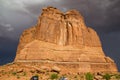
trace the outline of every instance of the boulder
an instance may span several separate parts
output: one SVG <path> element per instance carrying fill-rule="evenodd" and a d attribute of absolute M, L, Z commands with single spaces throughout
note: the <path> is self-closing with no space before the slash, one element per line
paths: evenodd
<path fill-rule="evenodd" d="M 61 70 L 59 67 L 55 66 L 53 66 L 51 71 L 59 73 Z"/>

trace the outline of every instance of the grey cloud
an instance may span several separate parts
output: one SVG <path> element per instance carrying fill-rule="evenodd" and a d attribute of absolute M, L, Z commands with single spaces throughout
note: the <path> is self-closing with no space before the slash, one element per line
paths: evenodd
<path fill-rule="evenodd" d="M 107 16 L 106 17 L 106 21 L 104 22 L 106 22 L 105 26 L 107 26 L 106 29 L 107 27 L 106 31 L 110 32 L 115 31 L 120 31 L 120 13 L 119 15 L 120 11 L 120 4 L 119 6 L 120 1 L 119 0 L 115 0 L 115 2 L 114 2 L 111 0 L 113 2 L 110 6 L 110 7 L 107 8 L 106 14 Z"/>
<path fill-rule="evenodd" d="M 14 30 L 14 28 L 10 25 L 12 24 L 5 24 L 1 23 L 2 27 L 3 25 L 5 29 L 10 32 Z"/>
<path fill-rule="evenodd" d="M 19 37 L 19 36 L 24 29 L 29 27 L 33 25 L 35 22 L 36 21 L 34 16 L 30 14 L 29 13 L 24 7 L 24 6 L 21 1 L 20 5 L 18 1 L 17 3 L 18 0 L 8 1 L 9 0 L 4 1 L 6 0 L 2 0 L 2 2 L 0 4 L 1 9 L 0 12 L 1 10 L 0 15 L 0 36 L 3 36 L 8 37 L 14 39 L 18 39 Z M 20 6 L 21 5 L 23 6 Z M 10 32 L 11 31 L 13 32 Z"/>
<path fill-rule="evenodd" d="M 120 30 L 119 27 L 119 21 L 120 17 L 119 19 L 120 14 L 118 13 L 120 13 L 119 4 L 118 4 L 120 1 L 118 0 L 103 0 L 105 1 L 97 0 L 93 0 L 89 1 L 87 0 L 83 0 L 77 1 L 69 0 L 69 3 L 68 0 L 64 0 L 64 1 L 62 0 L 58 2 L 54 0 L 52 1 L 45 0 L 47 1 L 43 3 L 36 3 L 32 4 L 32 3 L 30 4 L 24 3 L 25 7 L 24 8 L 30 12 L 32 14 L 36 16 L 39 16 L 41 8 L 51 5 L 49 6 L 53 6 L 56 7 L 64 11 L 66 11 L 70 9 L 76 9 L 78 10 L 84 15 L 86 23 L 87 23 L 87 25 L 94 28 L 98 31 L 106 32 L 110 32 L 112 30 Z"/>
<path fill-rule="evenodd" d="M 0 24 L 0 37 L 5 37 L 9 38 L 12 37 L 13 39 L 12 35 L 13 37 L 12 32 L 13 34 L 13 27 L 10 26 L 12 25 L 6 24 Z"/>

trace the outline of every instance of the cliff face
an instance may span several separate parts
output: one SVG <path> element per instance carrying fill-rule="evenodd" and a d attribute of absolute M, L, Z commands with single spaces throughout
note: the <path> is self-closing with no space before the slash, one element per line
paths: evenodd
<path fill-rule="evenodd" d="M 100 66 L 106 67 L 105 66 L 107 62 L 108 63 L 110 68 L 108 69 L 103 67 L 102 71 L 106 71 L 110 69 L 112 69 L 111 71 L 118 71 L 114 63 L 110 58 L 106 57 L 105 56 L 102 50 L 100 40 L 97 34 L 94 30 L 90 28 L 85 25 L 84 20 L 80 13 L 78 11 L 74 10 L 69 11 L 65 13 L 63 13 L 57 9 L 52 7 L 47 7 L 49 8 L 44 8 L 42 13 L 40 17 L 38 18 L 38 22 L 35 26 L 25 30 L 20 38 L 20 40 L 17 51 L 17 55 L 15 61 L 19 61 L 26 60 L 24 61 L 31 60 L 41 60 L 45 61 L 47 60 L 57 62 L 83 62 L 83 64 L 84 65 L 88 65 L 86 69 L 89 71 L 93 70 L 92 67 L 93 67 L 91 63 L 97 63 L 96 65 L 99 63 L 106 63 Z M 88 64 L 84 63 L 84 62 L 89 62 Z M 81 71 L 82 69 L 83 68 L 79 69 Z"/>
<path fill-rule="evenodd" d="M 69 11 L 64 14 L 58 10 L 54 8 L 46 8 L 48 9 L 43 9 L 43 13 L 42 14 L 38 20 L 38 23 L 36 27 L 37 28 L 36 33 L 36 39 L 40 39 L 39 40 L 48 42 L 53 43 L 58 45 L 62 45 L 64 46 L 69 45 L 82 46 L 82 47 L 84 46 L 99 47 L 101 46 L 100 41 L 95 31 L 90 28 L 87 28 L 84 22 L 83 18 L 79 12 L 75 10 L 73 10 Z"/>

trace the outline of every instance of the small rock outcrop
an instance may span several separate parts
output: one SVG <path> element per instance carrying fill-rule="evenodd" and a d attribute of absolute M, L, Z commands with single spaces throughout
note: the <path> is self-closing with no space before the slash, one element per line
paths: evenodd
<path fill-rule="evenodd" d="M 51 7 L 46 7 L 48 8 L 44 8 L 41 15 L 38 19 L 38 23 L 34 26 L 24 31 L 20 38 L 20 41 L 18 46 L 17 53 L 15 61 L 18 62 L 33 62 L 46 63 L 53 66 L 57 64 L 57 66 L 58 66 L 62 69 L 70 71 L 72 70 L 76 72 L 102 72 L 107 71 L 112 72 L 116 72 L 117 70 L 116 66 L 114 62 L 111 58 L 105 56 L 103 51 L 102 48 L 100 40 L 96 32 L 91 28 L 86 26 L 84 20 L 83 16 L 77 11 L 75 10 L 71 10 L 65 13 L 63 13 L 59 10 L 55 8 Z"/>
<path fill-rule="evenodd" d="M 59 73 L 61 70 L 59 67 L 55 66 L 53 66 L 51 71 Z"/>

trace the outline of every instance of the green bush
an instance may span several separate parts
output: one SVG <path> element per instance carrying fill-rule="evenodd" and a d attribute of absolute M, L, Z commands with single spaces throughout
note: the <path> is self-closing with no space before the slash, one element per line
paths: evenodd
<path fill-rule="evenodd" d="M 103 75 L 103 78 L 107 80 L 110 80 L 111 79 L 111 75 L 107 73 L 108 74 Z"/>
<path fill-rule="evenodd" d="M 11 72 L 13 73 L 11 74 L 15 76 L 17 73 L 18 72 Z"/>
<path fill-rule="evenodd" d="M 85 76 L 86 80 L 93 80 L 94 78 L 94 76 L 90 73 L 86 73 Z"/>
<path fill-rule="evenodd" d="M 51 74 L 50 78 L 53 80 L 58 78 L 58 74 L 54 74 L 56 73 L 52 74 Z"/>

